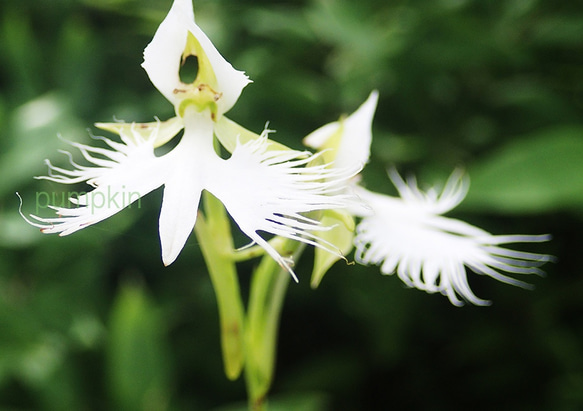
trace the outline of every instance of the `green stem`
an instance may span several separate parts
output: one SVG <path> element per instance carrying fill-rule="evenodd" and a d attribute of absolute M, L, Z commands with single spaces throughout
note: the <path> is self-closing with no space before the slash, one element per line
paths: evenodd
<path fill-rule="evenodd" d="M 274 373 L 278 330 L 282 307 L 288 285 L 290 281 L 290 274 L 260 248 L 256 247 L 235 251 L 228 218 L 224 206 L 210 194 L 204 191 L 203 196 L 204 215 L 200 212 L 195 227 L 195 232 L 205 260 L 216 295 L 221 327 L 221 341 L 225 371 L 228 378 L 234 381 L 240 374 L 245 364 L 245 377 L 249 400 L 249 409 L 255 411 L 264 411 L 267 406 L 267 394 L 272 383 Z M 252 277 L 248 310 L 244 313 L 235 263 L 261 255 L 264 255 Z M 269 242 L 281 255 L 290 256 L 297 261 L 306 244 L 295 241 L 276 237 Z"/>
<path fill-rule="evenodd" d="M 251 285 L 249 304 L 247 316 L 246 339 L 246 360 L 245 371 L 250 411 L 261 411 L 265 409 L 267 393 L 272 383 L 275 366 L 277 339 L 280 317 L 286 290 L 290 280 L 291 275 L 269 256 L 265 256 L 253 274 Z M 275 241 L 279 246 L 278 251 L 283 255 L 293 255 L 295 261 L 304 249 L 304 244 L 294 241 L 280 238 Z"/>
<path fill-rule="evenodd" d="M 265 255 L 265 250 L 261 247 L 256 245 L 254 246 L 248 247 L 241 249 L 235 250 L 231 258 L 234 262 L 246 261 L 258 257 Z"/>
<path fill-rule="evenodd" d="M 235 250 L 231 257 L 235 262 L 245 261 L 262 256 L 266 254 L 266 252 L 264 248 L 258 245 L 254 245 L 245 247 Z M 275 237 L 268 241 L 269 244 L 277 250 L 282 249 L 282 250 L 286 247 L 285 244 L 288 240 L 282 237 Z"/>
<path fill-rule="evenodd" d="M 233 254 L 234 249 L 229 220 L 223 205 L 214 197 L 206 191 L 203 194 L 203 199 L 205 214 L 199 213 L 194 231 L 199 242 L 211 279 L 217 300 L 221 332 L 221 342 L 225 372 L 229 379 L 234 380 L 240 375 L 244 361 L 244 311 L 235 264 L 229 256 Z"/>

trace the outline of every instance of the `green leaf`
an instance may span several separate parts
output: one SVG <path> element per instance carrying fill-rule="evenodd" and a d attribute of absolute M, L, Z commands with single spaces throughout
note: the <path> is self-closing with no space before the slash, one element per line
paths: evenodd
<path fill-rule="evenodd" d="M 583 127 L 578 126 L 558 127 L 534 133 L 508 144 L 498 152 L 469 168 L 472 186 L 463 206 L 475 209 L 486 209 L 512 213 L 531 213 L 546 212 L 562 209 L 581 209 L 583 205 Z"/>
<path fill-rule="evenodd" d="M 160 313 L 148 298 L 141 287 L 135 286 L 123 286 L 120 291 L 111 313 L 110 333 L 107 350 L 109 388 L 114 402 L 114 409 L 134 410 L 153 409 L 166 409 L 168 405 L 169 393 L 169 374 L 168 353 L 164 338 L 164 327 Z"/>
<path fill-rule="evenodd" d="M 71 113 L 71 109 L 64 96 L 57 93 L 49 93 L 28 102 L 17 108 L 12 114 L 8 130 L 12 139 L 0 154 L 0 173 L 2 177 L 0 181 L 0 195 L 17 189 L 28 182 L 32 182 L 32 176 L 36 173 L 40 174 L 46 172 L 46 167 L 43 163 L 43 159 L 54 156 L 58 141 L 57 136 L 61 135 L 67 139 L 86 135 L 78 121 Z"/>

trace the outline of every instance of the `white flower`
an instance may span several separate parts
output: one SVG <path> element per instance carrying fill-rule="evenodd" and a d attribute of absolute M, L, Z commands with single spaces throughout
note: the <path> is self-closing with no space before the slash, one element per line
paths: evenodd
<path fill-rule="evenodd" d="M 363 218 L 357 226 L 354 240 L 356 261 L 366 265 L 380 265 L 382 274 L 397 274 L 405 284 L 431 293 L 439 292 L 447 296 L 453 305 L 462 305 L 464 300 L 479 305 L 485 305 L 489 302 L 476 297 L 468 285 L 466 267 L 476 273 L 486 275 L 503 282 L 524 287 L 529 285 L 505 274 L 543 274 L 538 267 L 550 260 L 549 256 L 511 250 L 500 246 L 507 243 L 548 241 L 550 236 L 508 235 L 496 236 L 462 221 L 441 216 L 463 201 L 469 187 L 469 181 L 458 171 L 454 172 L 441 192 L 433 188 L 424 193 L 419 189 L 414 181 L 406 183 L 395 170 L 390 170 L 388 174 L 399 192 L 400 198 L 371 192 L 354 183 L 354 192 L 369 208 L 349 208 L 352 215 Z M 323 154 L 343 167 L 366 163 L 370 154 L 371 134 L 371 125 L 378 97 L 374 91 L 363 105 L 349 117 L 322 127 L 308 136 L 303 142 L 313 148 L 329 150 Z"/>
<path fill-rule="evenodd" d="M 383 274 L 396 274 L 407 286 L 433 293 L 438 292 L 448 297 L 451 303 L 460 306 L 465 300 L 477 305 L 486 305 L 490 303 L 475 296 L 468 283 L 466 268 L 478 274 L 486 275 L 503 282 L 527 288 L 529 285 L 505 274 L 544 274 L 538 267 L 549 260 L 549 256 L 512 250 L 500 246 L 504 244 L 522 242 L 539 242 L 549 240 L 549 236 L 509 235 L 497 236 L 459 220 L 440 216 L 459 204 L 466 195 L 469 183 L 458 170 L 453 173 L 440 194 L 433 188 L 424 193 L 419 190 L 414 181 L 405 182 L 394 169 L 389 171 L 390 177 L 399 192 L 400 198 L 374 193 L 359 187 L 358 194 L 372 209 L 373 214 L 364 217 L 358 226 L 355 241 L 357 262 L 379 265 Z"/>
<path fill-rule="evenodd" d="M 121 143 L 101 137 L 109 148 L 97 148 L 82 144 L 72 143 L 92 166 L 84 166 L 71 161 L 73 169 L 69 170 L 49 164 L 49 175 L 42 178 L 67 184 L 85 182 L 94 187 L 93 191 L 69 200 L 78 206 L 73 208 L 52 207 L 59 217 L 47 218 L 33 216 L 29 223 L 41 228 L 43 232 L 67 235 L 107 218 L 163 184 L 164 190 L 159 225 L 163 263 L 168 266 L 177 258 L 195 225 L 201 192 L 207 190 L 221 201 L 242 231 L 269 254 L 294 276 L 289 261 L 282 257 L 258 232 L 277 235 L 322 247 L 315 232 L 329 230 L 316 221 L 303 215 L 311 211 L 346 207 L 351 199 L 338 191 L 339 182 L 354 176 L 360 168 L 340 170 L 322 166 L 309 165 L 318 155 L 288 149 L 269 140 L 267 130 L 261 136 L 253 135 L 222 116 L 237 100 L 242 90 L 249 81 L 243 73 L 234 69 L 218 52 L 206 36 L 195 23 L 191 0 L 176 0 L 144 53 L 144 67 L 152 82 L 167 99 L 174 104 L 178 117 L 165 122 L 142 124 L 98 124 L 102 128 L 117 132 L 121 138 Z M 198 75 L 192 84 L 184 84 L 178 76 L 181 60 L 193 54 L 198 58 Z M 172 139 L 182 127 L 184 133 L 179 143 L 168 154 L 157 157 L 153 149 Z M 224 160 L 214 151 L 213 140 L 215 134 L 233 154 Z"/>

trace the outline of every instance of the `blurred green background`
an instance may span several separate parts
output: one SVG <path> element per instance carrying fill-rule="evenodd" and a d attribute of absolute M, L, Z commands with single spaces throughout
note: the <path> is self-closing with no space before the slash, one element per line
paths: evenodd
<path fill-rule="evenodd" d="M 363 176 L 368 188 L 394 194 L 384 170 L 392 164 L 405 174 L 414 172 L 423 186 L 442 181 L 458 165 L 468 170 L 473 184 L 466 202 L 452 214 L 496 234 L 554 234 L 552 243 L 523 246 L 523 250 L 556 254 L 559 262 L 547 265 L 548 278 L 527 278 L 537 288 L 530 292 L 471 274 L 469 282 L 478 296 L 495 301 L 489 308 L 451 306 L 445 297 L 406 289 L 397 278 L 380 276 L 378 269 L 337 264 L 316 291 L 309 289 L 310 251 L 297 267 L 301 283 L 290 286 L 283 312 L 276 379 L 271 395 L 273 408 L 290 410 L 461 409 L 583 410 L 583 276 L 580 272 L 583 234 L 583 3 L 564 0 L 358 0 L 250 1 L 196 0 L 197 21 L 226 58 L 253 78 L 229 116 L 252 130 L 261 131 L 268 120 L 277 140 L 300 149 L 302 137 L 317 127 L 357 108 L 373 88 L 381 93 L 374 125 L 373 157 Z M 172 267 L 162 268 L 157 230 L 161 192 L 144 197 L 140 205 L 69 237 L 43 236 L 19 217 L 16 190 L 24 197 L 24 213 L 35 213 L 36 192 L 59 193 L 70 188 L 31 178 L 46 173 L 43 159 L 66 165 L 64 140 L 91 141 L 86 128 L 101 120 L 151 121 L 153 117 L 169 118 L 174 110 L 152 86 L 140 66 L 143 50 L 171 5 L 171 0 L 2 0 L 0 12 L 0 408 L 16 410 L 97 410 L 114 409 L 181 410 L 234 409 L 246 401 L 243 381 L 230 382 L 223 376 L 214 295 L 194 235 Z M 240 267 L 244 289 L 253 264 Z"/>

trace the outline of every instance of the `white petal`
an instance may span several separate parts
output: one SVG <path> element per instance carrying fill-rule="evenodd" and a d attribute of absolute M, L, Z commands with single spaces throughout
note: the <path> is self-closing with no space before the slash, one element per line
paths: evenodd
<path fill-rule="evenodd" d="M 312 132 L 303 139 L 303 144 L 313 149 L 318 150 L 323 148 L 324 146 L 334 134 L 340 131 L 341 127 L 341 124 L 338 120 L 333 122 L 329 123 L 322 126 Z"/>
<path fill-rule="evenodd" d="M 159 230 L 162 252 L 162 258 L 164 265 L 168 266 L 174 262 L 183 248 L 194 227 L 197 215 L 197 211 L 202 189 L 200 178 L 196 170 L 177 169 L 165 184 L 164 193 L 159 222 Z"/>
<path fill-rule="evenodd" d="M 209 60 L 217 82 L 217 85 L 213 87 L 215 91 L 222 94 L 221 98 L 217 102 L 219 109 L 219 116 L 228 111 L 237 101 L 242 91 L 251 81 L 244 72 L 234 69 L 232 65 L 224 59 L 203 31 L 193 22 L 190 25 L 190 31 L 199 42 Z"/>
<path fill-rule="evenodd" d="M 327 209 L 338 209 L 347 207 L 356 198 L 345 194 L 338 194 L 339 181 L 344 181 L 353 176 L 360 168 L 342 171 L 321 166 L 304 166 L 312 160 L 314 156 L 306 156 L 306 152 L 268 150 L 269 144 L 265 135 L 262 138 L 237 146 L 230 159 L 225 161 L 220 173 L 215 171 L 213 179 L 208 181 L 207 189 L 220 200 L 243 232 L 263 248 L 278 262 L 293 275 L 293 271 L 289 261 L 277 253 L 257 232 L 262 232 L 297 240 L 309 244 L 326 248 L 326 242 L 317 243 L 318 238 L 315 232 L 329 229 L 317 221 L 304 216 L 309 212 Z M 329 252 L 340 253 L 337 249 Z"/>
<path fill-rule="evenodd" d="M 407 185 L 393 174 L 392 179 L 397 182 L 400 191 L 406 198 L 396 198 L 370 192 L 362 188 L 357 189 L 358 196 L 369 204 L 374 213 L 363 218 L 358 226 L 355 240 L 356 258 L 360 263 L 381 265 L 381 273 L 386 274 L 396 273 L 406 285 L 432 293 L 439 292 L 447 296 L 454 305 L 462 305 L 464 300 L 479 305 L 486 305 L 490 302 L 477 298 L 468 285 L 466 267 L 478 274 L 483 274 L 507 283 L 524 287 L 529 285 L 505 274 L 543 274 L 538 267 L 551 258 L 547 256 L 505 249 L 498 245 L 514 242 L 535 242 L 548 240 L 549 236 L 494 236 L 483 230 L 459 220 L 447 218 L 437 214 L 435 210 L 449 209 L 452 203 L 458 203 L 460 192 L 458 186 L 447 186 L 441 194 L 433 197 L 421 192 L 413 183 Z"/>
<path fill-rule="evenodd" d="M 342 121 L 330 123 L 320 128 L 313 132 L 304 139 L 304 144 L 315 149 L 320 149 L 324 147 L 328 141 L 340 129 L 342 134 L 334 162 L 334 166 L 340 168 L 348 168 L 356 166 L 363 166 L 368 162 L 370 155 L 370 148 L 372 140 L 372 122 L 378 99 L 378 91 L 373 91 L 362 105 L 352 114 Z"/>
<path fill-rule="evenodd" d="M 198 206 L 205 178 L 212 177 L 210 167 L 218 158 L 212 149 L 213 129 L 213 121 L 208 117 L 189 109 L 185 114 L 184 119 L 185 124 L 183 137 L 177 146 L 165 156 L 172 168 L 171 172 L 165 182 L 164 192 L 159 224 L 159 229 L 162 251 L 162 258 L 165 265 L 170 265 L 177 257 L 184 246 L 194 227 L 196 221 Z"/>
<path fill-rule="evenodd" d="M 186 46 L 188 28 L 191 21 L 194 21 L 194 14 L 191 0 L 175 0 L 168 14 L 157 30 L 151 42 L 144 50 L 144 61 L 142 65 L 155 87 L 170 101 L 174 103 L 177 101 L 174 91 L 184 86 L 180 80 L 179 73 L 183 52 Z"/>
<path fill-rule="evenodd" d="M 206 35 L 195 23 L 193 9 L 191 0 L 175 0 L 167 16 L 158 29 L 153 39 L 144 51 L 144 61 L 142 65 L 155 87 L 171 102 L 176 106 L 182 101 L 182 94 L 175 92 L 184 88 L 185 84 L 180 81 L 179 72 L 189 33 L 197 40 L 208 60 L 215 78 L 216 84 L 209 84 L 216 92 L 222 94 L 221 98 L 216 102 L 219 108 L 219 115 L 229 110 L 236 102 L 243 88 L 249 83 L 249 79 L 243 72 L 235 70 L 220 54 Z"/>
<path fill-rule="evenodd" d="M 62 236 L 70 234 L 107 218 L 127 207 L 151 191 L 162 185 L 164 178 L 165 160 L 155 157 L 153 143 L 155 136 L 150 139 L 133 142 L 121 135 L 126 144 L 118 143 L 103 138 L 111 147 L 116 146 L 120 151 L 107 150 L 74 143 L 76 147 L 80 149 L 88 161 L 100 166 L 96 167 L 81 166 L 71 161 L 73 169 L 69 170 L 49 165 L 49 175 L 41 178 L 67 184 L 85 181 L 96 188 L 89 192 L 68 192 L 69 199 L 76 207 L 66 208 L 59 206 L 51 206 L 58 216 L 48 218 L 31 215 L 33 220 L 26 219 L 29 223 L 40 228 L 43 233 L 58 233 Z M 97 153 L 108 160 L 92 156 L 91 153 Z"/>

